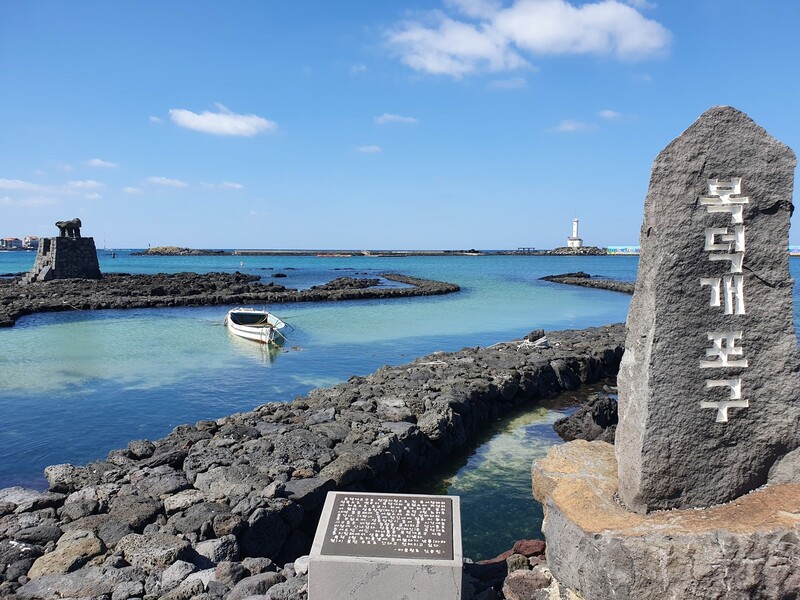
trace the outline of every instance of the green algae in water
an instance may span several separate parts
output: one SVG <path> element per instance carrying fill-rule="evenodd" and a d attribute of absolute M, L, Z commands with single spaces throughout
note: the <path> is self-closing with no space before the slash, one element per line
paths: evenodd
<path fill-rule="evenodd" d="M 573 412 L 581 401 L 600 391 L 602 386 L 594 385 L 561 394 L 557 397 L 503 416 L 477 437 L 466 451 L 453 456 L 432 475 L 414 487 L 413 492 L 455 495 L 460 497 L 461 505 L 462 539 L 464 556 L 476 561 L 492 558 L 509 549 L 520 539 L 543 539 L 541 528 L 543 516 L 541 505 L 533 499 L 531 487 L 531 465 L 534 460 L 544 457 L 550 448 L 563 442 L 553 430 L 553 422 Z"/>

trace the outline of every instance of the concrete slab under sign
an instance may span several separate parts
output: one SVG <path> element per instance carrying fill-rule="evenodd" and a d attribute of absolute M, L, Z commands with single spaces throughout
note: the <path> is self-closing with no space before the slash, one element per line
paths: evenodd
<path fill-rule="evenodd" d="M 373 600 L 378 597 L 384 600 L 423 600 L 433 598 L 440 600 L 461 600 L 463 564 L 459 498 L 452 496 L 331 492 L 327 496 L 310 555 L 309 572 L 309 600 Z"/>

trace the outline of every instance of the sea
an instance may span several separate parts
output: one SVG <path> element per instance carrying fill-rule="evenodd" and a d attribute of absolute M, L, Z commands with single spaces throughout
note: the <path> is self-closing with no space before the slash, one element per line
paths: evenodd
<path fill-rule="evenodd" d="M 457 283 L 462 291 L 444 296 L 330 303 L 275 304 L 267 307 L 290 325 L 283 351 L 269 354 L 260 346 L 229 335 L 222 320 L 230 306 L 61 312 L 25 316 L 13 327 L 0 330 L 0 487 L 22 486 L 45 490 L 44 466 L 61 463 L 86 464 L 135 439 L 165 437 L 175 426 L 249 410 L 268 402 L 288 402 L 316 387 L 334 385 L 354 375 L 366 375 L 385 365 L 399 365 L 436 351 L 450 351 L 520 339 L 533 329 L 560 330 L 624 322 L 631 299 L 627 294 L 542 282 L 542 276 L 578 271 L 625 281 L 636 280 L 637 256 L 446 255 L 442 256 L 136 256 L 129 250 L 97 250 L 102 273 L 244 272 L 299 290 L 344 276 L 378 277 L 384 273 L 397 273 Z M 460 495 L 465 556 L 478 560 L 495 556 L 519 539 L 541 537 L 541 509 L 530 496 L 530 463 L 560 441 L 551 427 L 554 421 L 574 410 L 581 394 L 593 393 L 591 389 L 568 394 L 504 418 L 414 490 Z M 34 263 L 34 252 L 0 252 L 0 274 L 28 271 Z M 800 274 L 800 259 L 792 259 L 789 266 L 796 282 Z"/>

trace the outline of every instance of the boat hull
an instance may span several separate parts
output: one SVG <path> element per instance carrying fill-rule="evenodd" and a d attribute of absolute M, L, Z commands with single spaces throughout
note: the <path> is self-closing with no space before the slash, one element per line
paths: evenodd
<path fill-rule="evenodd" d="M 282 331 L 285 327 L 285 323 L 276 316 L 266 311 L 254 309 L 233 309 L 225 316 L 225 324 L 229 332 L 239 337 L 263 344 L 280 345 L 285 339 Z"/>

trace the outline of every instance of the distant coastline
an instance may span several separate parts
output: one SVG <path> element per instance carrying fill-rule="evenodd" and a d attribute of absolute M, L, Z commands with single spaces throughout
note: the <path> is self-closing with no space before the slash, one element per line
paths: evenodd
<path fill-rule="evenodd" d="M 131 256 L 296 256 L 339 257 L 344 258 L 354 256 L 383 257 L 436 256 L 478 256 L 501 255 L 540 256 L 588 256 L 595 255 L 602 256 L 623 254 L 619 252 L 609 252 L 607 248 L 593 247 L 589 246 L 576 249 L 564 247 L 546 250 L 538 250 L 534 248 L 520 248 L 510 250 L 393 250 L 296 249 L 198 249 L 175 246 L 160 246 L 132 252 Z"/>
<path fill-rule="evenodd" d="M 494 250 L 376 250 L 292 249 L 201 249 L 173 246 L 160 246 L 141 250 L 136 248 L 131 252 L 131 256 L 301 256 L 338 257 L 364 256 L 383 257 L 434 256 L 493 256 L 497 255 L 530 256 L 638 256 L 638 246 L 583 247 L 579 249 L 564 247 L 549 249 L 541 249 L 521 247 L 516 249 Z M 36 252 L 36 250 L 27 248 L 0 249 L 0 253 L 19 253 Z M 791 257 L 800 257 L 800 246 L 791 246 L 787 249 Z M 99 250 L 113 253 L 113 249 L 103 248 Z"/>

